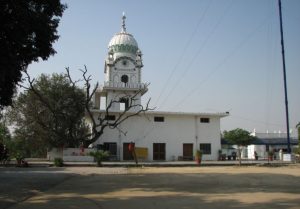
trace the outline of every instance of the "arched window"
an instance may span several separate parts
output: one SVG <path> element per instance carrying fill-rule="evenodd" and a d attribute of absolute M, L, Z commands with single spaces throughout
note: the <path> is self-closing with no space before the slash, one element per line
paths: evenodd
<path fill-rule="evenodd" d="M 135 83 L 136 81 L 136 76 L 134 74 L 131 78 L 131 83 Z"/>
<path fill-rule="evenodd" d="M 122 75 L 121 79 L 121 83 L 122 82 L 126 84 L 128 83 L 128 76 L 126 75 Z"/>
<path fill-rule="evenodd" d="M 129 99 L 124 97 L 122 99 L 121 97 L 119 101 L 120 103 L 120 110 L 123 111 L 128 109 L 129 107 Z"/>
<path fill-rule="evenodd" d="M 115 83 L 119 82 L 119 76 L 118 75 L 114 75 L 113 79 L 113 83 L 114 81 Z"/>

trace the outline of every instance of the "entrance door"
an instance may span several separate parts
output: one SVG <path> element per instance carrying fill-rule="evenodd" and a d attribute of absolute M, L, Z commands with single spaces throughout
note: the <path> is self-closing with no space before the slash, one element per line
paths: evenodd
<path fill-rule="evenodd" d="M 165 160 L 166 156 L 165 158 L 166 154 L 166 148 L 165 143 L 153 143 L 153 160 Z"/>
<path fill-rule="evenodd" d="M 134 160 L 133 156 L 132 155 L 129 151 L 128 147 L 130 143 L 123 143 L 123 160 Z"/>
<path fill-rule="evenodd" d="M 191 143 L 184 143 L 183 146 L 183 159 L 186 160 L 193 160 L 193 144 Z"/>

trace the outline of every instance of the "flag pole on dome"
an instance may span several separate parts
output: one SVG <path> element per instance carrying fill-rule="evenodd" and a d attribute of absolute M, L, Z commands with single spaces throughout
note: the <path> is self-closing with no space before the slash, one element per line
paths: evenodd
<path fill-rule="evenodd" d="M 125 19 L 126 20 L 125 12 L 123 12 L 122 19 L 122 31 L 120 31 L 125 33 L 126 31 Z"/>

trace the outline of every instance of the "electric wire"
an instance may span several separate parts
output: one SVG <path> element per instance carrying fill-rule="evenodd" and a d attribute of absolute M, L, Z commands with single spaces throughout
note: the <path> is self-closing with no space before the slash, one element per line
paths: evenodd
<path fill-rule="evenodd" d="M 270 129 L 269 124 L 270 126 L 270 115 L 272 108 L 273 88 L 274 88 L 272 80 L 273 81 L 274 79 L 274 74 L 271 70 L 271 69 L 275 69 L 274 65 L 275 61 L 275 51 L 274 47 L 275 45 L 273 42 L 275 41 L 272 38 L 271 34 L 273 34 L 273 29 L 272 25 L 273 23 L 271 18 L 271 22 L 270 20 L 267 30 L 267 35 L 266 46 L 267 56 L 266 75 L 266 97 L 265 116 L 266 124 L 265 129 L 268 130 Z"/>
<path fill-rule="evenodd" d="M 182 74 L 178 78 L 173 87 L 169 93 L 164 99 L 160 106 L 161 107 L 163 106 L 168 99 L 173 93 L 175 90 L 177 86 L 177 89 L 179 85 L 182 80 L 187 74 L 190 70 L 192 66 L 197 59 L 197 58 L 200 54 L 204 48 L 207 44 L 209 40 L 212 36 L 220 24 L 225 18 L 224 18 L 230 9 L 233 4 L 233 0 L 232 0 L 230 4 L 226 7 L 224 11 L 216 23 L 213 27 L 209 34 L 204 41 L 201 46 L 198 50 L 194 55 L 190 62 L 188 62 L 188 64 L 186 68 L 184 68 L 184 70 Z"/>
<path fill-rule="evenodd" d="M 267 20 L 271 17 L 269 16 L 263 21 L 252 31 L 240 42 L 236 46 L 221 62 L 219 62 L 217 66 L 211 70 L 209 74 L 207 75 L 205 79 L 204 79 L 200 82 L 192 89 L 175 105 L 174 104 L 173 108 L 176 108 L 181 105 L 184 101 L 198 90 L 200 86 L 207 82 L 213 74 L 214 74 L 221 69 L 224 69 L 222 68 L 221 68 L 226 62 L 242 48 L 254 35 L 255 34 L 265 25 L 266 21 Z"/>
<path fill-rule="evenodd" d="M 274 126 L 283 127 L 286 125 L 277 123 L 271 123 L 259 120 L 253 119 L 248 118 L 243 116 L 233 115 L 231 114 L 230 116 L 234 118 L 235 118 L 247 121 L 252 122 L 256 124 L 258 123 L 266 125 L 268 124 Z"/>
<path fill-rule="evenodd" d="M 200 25 L 202 22 L 206 14 L 209 9 L 210 6 L 213 1 L 209 1 L 209 3 L 207 7 L 205 9 L 201 16 L 197 22 L 195 29 L 194 29 L 185 45 L 184 49 L 183 50 L 173 69 L 170 73 L 166 82 L 165 82 L 163 87 L 154 106 L 157 106 L 158 102 L 159 102 L 161 97 L 165 91 L 170 82 L 170 81 L 174 74 L 177 70 L 185 54 L 191 43 L 194 38 L 194 37 L 198 30 Z"/>

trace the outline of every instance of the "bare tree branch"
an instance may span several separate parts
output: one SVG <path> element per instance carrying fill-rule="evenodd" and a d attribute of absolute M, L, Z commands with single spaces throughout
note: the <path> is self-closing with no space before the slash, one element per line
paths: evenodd
<path fill-rule="evenodd" d="M 138 97 L 142 92 L 142 90 L 136 91 L 134 95 L 124 97 L 128 100 L 128 105 L 123 111 L 117 112 L 111 112 L 111 109 L 115 103 L 116 104 L 120 103 L 119 97 L 110 101 L 107 105 L 105 110 L 97 114 L 97 111 L 93 110 L 93 99 L 99 87 L 98 81 L 94 87 L 91 86 L 91 82 L 92 80 L 91 75 L 88 75 L 88 71 L 86 66 L 84 66 L 84 69 L 79 69 L 82 74 L 82 79 L 77 80 L 73 80 L 71 76 L 70 71 L 68 67 L 66 69 L 66 77 L 69 81 L 73 87 L 78 87 L 79 82 L 83 82 L 85 89 L 85 99 L 83 100 L 85 109 L 86 116 L 89 120 L 91 124 L 91 133 L 85 135 L 84 145 L 87 146 L 96 141 L 103 135 L 105 128 L 115 129 L 119 130 L 122 134 L 126 135 L 127 133 L 120 128 L 120 124 L 121 124 L 128 119 L 145 113 L 150 110 L 154 110 L 154 108 L 150 108 L 149 106 L 151 99 L 148 100 L 145 107 L 140 104 L 135 104 L 138 99 Z M 43 96 L 35 86 L 35 79 L 31 79 L 30 75 L 25 71 L 26 75 L 26 79 L 30 87 L 21 86 L 27 90 L 32 91 L 38 98 L 49 110 L 54 116 L 54 120 L 59 120 L 58 114 L 62 114 L 64 113 L 59 113 L 55 110 L 55 106 L 51 105 L 47 99 Z M 40 121 L 36 121 L 43 127 L 47 128 L 47 124 L 44 124 Z M 109 120 L 109 115 L 115 115 L 115 120 Z M 53 133 L 59 137 L 59 133 L 58 130 L 53 130 Z"/>
<path fill-rule="evenodd" d="M 26 71 L 25 71 L 27 82 L 28 80 L 29 86 L 29 87 L 24 86 L 20 84 L 20 86 L 27 90 L 29 90 L 33 92 L 39 99 L 49 110 L 51 113 L 55 115 L 56 113 L 52 107 L 47 100 L 47 99 L 42 96 L 39 91 L 35 88 L 34 83 L 35 83 L 35 79 L 31 79 L 30 75 L 29 74 L 26 69 Z"/>
<path fill-rule="evenodd" d="M 94 97 L 99 85 L 99 83 L 96 84 L 94 88 L 91 88 L 91 76 L 87 74 L 87 68 L 88 67 L 84 66 L 84 70 L 80 69 L 81 70 L 85 88 L 86 95 L 86 99 L 85 103 L 86 113 L 92 125 L 92 133 L 86 136 L 87 137 L 86 142 L 86 146 L 94 142 L 103 134 L 105 129 L 108 127 L 111 129 L 118 129 L 122 134 L 126 135 L 127 133 L 120 129 L 120 124 L 130 118 L 150 110 L 154 110 L 154 108 L 150 108 L 149 106 L 151 99 L 149 99 L 145 107 L 139 104 L 135 104 L 137 97 L 143 90 L 138 91 L 132 96 L 126 98 L 129 99 L 129 106 L 122 111 L 117 114 L 113 113 L 116 117 L 113 123 L 108 118 L 112 113 L 110 110 L 115 103 L 120 103 L 118 99 L 112 100 L 108 103 L 104 112 L 102 112 L 106 114 L 99 114 L 98 117 L 94 117 L 94 111 L 91 110 L 91 105 L 93 97 Z M 76 84 L 71 78 L 70 78 L 70 82 Z M 70 76 L 69 70 L 67 69 L 68 76 Z M 138 111 L 132 111 L 136 109 Z"/>
<path fill-rule="evenodd" d="M 64 68 L 66 69 L 67 73 L 66 74 L 67 79 L 68 78 L 70 82 L 73 86 L 74 88 L 76 85 L 76 83 L 78 83 L 84 80 L 80 79 L 75 81 L 73 81 L 70 74 L 69 67 Z"/>

